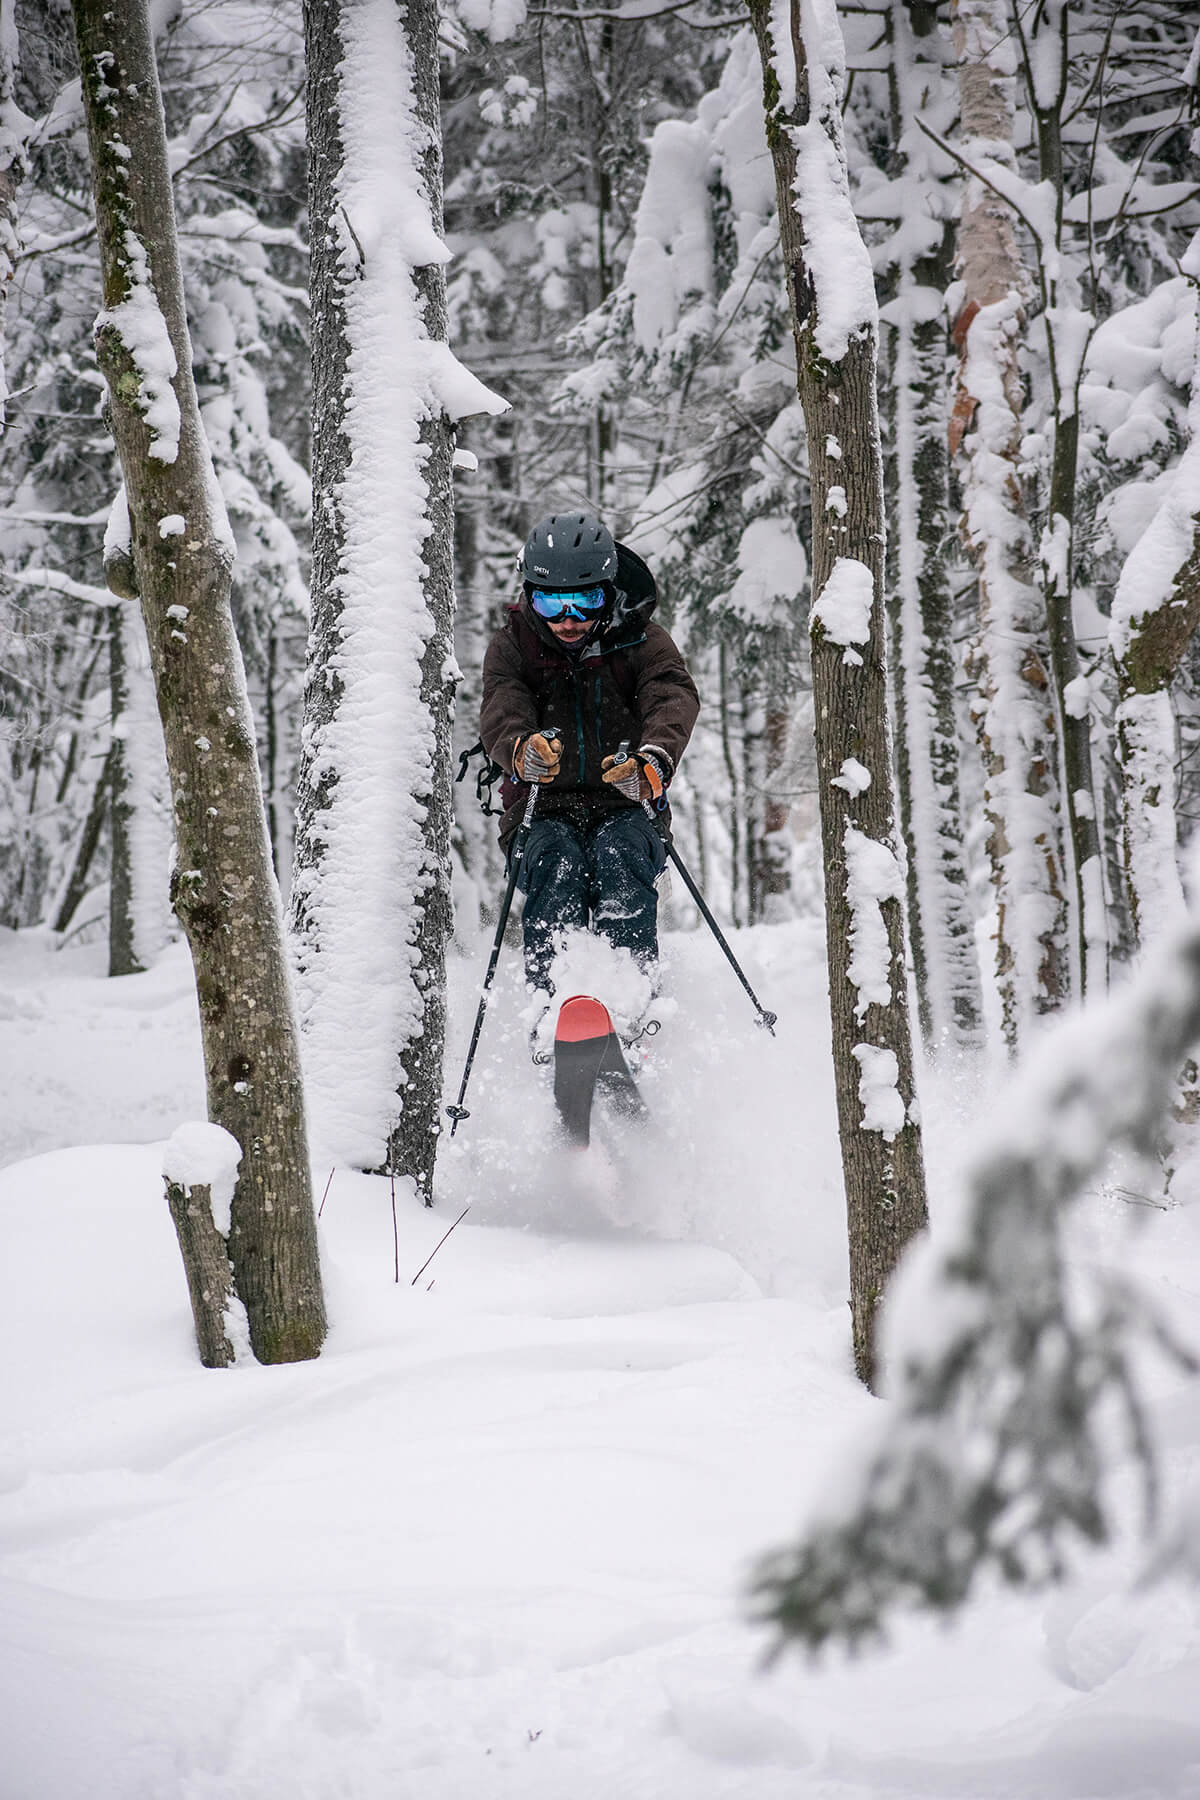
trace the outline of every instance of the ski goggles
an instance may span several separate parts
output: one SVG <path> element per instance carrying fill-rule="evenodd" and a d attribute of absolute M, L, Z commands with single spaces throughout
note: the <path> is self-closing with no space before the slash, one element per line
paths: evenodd
<path fill-rule="evenodd" d="M 585 589 L 573 590 L 547 590 L 536 588 L 531 591 L 530 599 L 534 610 L 540 617 L 550 622 L 556 622 L 567 616 L 575 620 L 584 620 L 600 611 L 606 602 L 606 590 L 602 585 Z"/>

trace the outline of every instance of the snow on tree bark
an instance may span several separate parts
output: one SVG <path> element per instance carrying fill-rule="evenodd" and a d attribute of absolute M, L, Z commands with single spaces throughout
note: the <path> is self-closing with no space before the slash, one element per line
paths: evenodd
<path fill-rule="evenodd" d="M 1091 752 L 1091 717 L 1081 673 L 1073 610 L 1076 497 L 1080 444 L 1079 391 L 1084 352 L 1095 320 L 1083 307 L 1079 284 L 1064 236 L 1065 175 L 1063 145 L 1064 111 L 1067 101 L 1070 10 L 1065 0 L 1046 0 L 1025 19 L 1015 14 L 1015 28 L 1023 49 L 1023 69 L 1036 131 L 1040 182 L 1051 198 L 1049 231 L 1034 234 L 1053 403 L 1047 522 L 1040 537 L 1039 557 L 1062 766 L 1062 787 L 1073 896 L 1073 940 L 1080 994 L 1108 985 L 1108 935 L 1104 904 L 1102 848 Z"/>
<path fill-rule="evenodd" d="M 137 577 L 133 561 L 127 496 L 122 484 L 111 510 L 104 543 L 104 565 L 109 587 L 119 600 L 109 610 L 111 746 L 107 769 L 110 786 L 110 832 L 109 975 L 113 977 L 148 969 L 169 938 L 169 875 L 173 847 L 167 798 L 169 786 L 145 626 L 137 601 Z"/>
<path fill-rule="evenodd" d="M 1117 728 L 1122 772 L 1122 815 L 1125 862 L 1135 929 L 1140 944 L 1153 943 L 1178 922 L 1185 903 L 1178 867 L 1176 797 L 1177 730 L 1170 690 L 1200 618 L 1200 342 L 1198 338 L 1188 422 L 1189 441 L 1158 508 L 1125 561 L 1114 596 L 1109 643 L 1118 674 Z M 1184 271 L 1200 282 L 1200 239 L 1197 235 L 1184 262 Z"/>
<path fill-rule="evenodd" d="M 169 889 L 172 840 L 167 799 L 168 786 L 162 736 L 144 624 L 137 605 L 117 604 L 110 609 L 110 668 L 113 754 L 110 768 L 111 838 L 109 974 L 114 977 L 148 969 L 169 939 Z"/>
<path fill-rule="evenodd" d="M 0 432 L 4 427 L 8 389 L 5 371 L 5 313 L 8 291 L 19 247 L 17 216 L 17 195 L 25 170 L 25 139 L 32 122 L 21 112 L 14 99 L 14 80 L 19 50 L 15 19 L 15 0 L 0 0 Z"/>
<path fill-rule="evenodd" d="M 812 663 L 835 1081 L 848 1218 L 855 1367 L 868 1386 L 875 1380 L 875 1316 L 883 1289 L 906 1244 L 926 1222 L 924 1171 L 912 1066 L 900 863 L 892 794 L 882 596 L 885 534 L 880 443 L 875 391 L 877 318 L 872 270 L 850 203 L 841 120 L 845 57 L 832 0 L 791 0 L 789 42 L 780 42 L 767 0 L 753 0 L 751 14 L 763 65 L 767 137 L 775 168 L 784 259 L 796 342 L 798 381 L 808 442 L 813 514 Z"/>
<path fill-rule="evenodd" d="M 292 902 L 293 928 L 318 1142 L 334 1160 L 405 1174 L 430 1203 L 438 1134 L 445 1009 L 445 950 L 450 931 L 450 732 L 457 671 L 452 652 L 452 418 L 504 408 L 451 357 L 446 340 L 435 5 L 413 0 L 404 14 L 393 0 L 310 0 L 305 10 L 309 73 L 314 409 L 314 537 L 313 604 Z"/>
<path fill-rule="evenodd" d="M 235 1362 L 248 1337 L 246 1316 L 236 1293 L 229 1256 L 231 1206 L 241 1154 L 239 1145 L 230 1135 L 211 1123 L 188 1122 L 178 1127 L 164 1147 L 162 1168 L 170 1210 L 183 1252 L 200 1358 L 205 1367 L 226 1367 Z"/>
<path fill-rule="evenodd" d="M 1059 754 L 1042 602 L 1031 578 L 1035 559 L 1018 473 L 1023 393 L 1018 354 L 1024 321 L 1024 273 L 1010 207 L 982 181 L 968 177 L 959 224 L 958 257 L 962 303 L 953 332 L 961 353 L 959 387 L 950 426 L 951 446 L 960 463 L 964 534 L 979 575 L 979 630 L 970 670 L 978 689 L 972 709 L 985 769 L 990 864 L 997 909 L 996 970 L 1005 1039 L 1012 1048 L 1024 1037 L 1035 1016 L 1061 1007 L 1070 985 L 1058 774 Z M 1014 59 L 1007 10 L 1001 0 L 955 0 L 954 32 L 958 52 L 963 156 L 969 163 L 977 153 L 1012 163 L 1014 128 Z"/>
<path fill-rule="evenodd" d="M 175 908 L 189 940 L 196 976 L 210 1117 L 236 1140 L 243 1153 L 227 1243 L 237 1292 L 246 1309 L 254 1354 L 263 1363 L 298 1360 L 318 1354 L 325 1329 L 297 1039 L 285 960 L 279 896 L 270 864 L 252 724 L 230 606 L 232 543 L 203 434 L 192 376 L 159 86 L 146 7 L 131 0 L 115 10 L 104 0 L 75 0 L 74 11 L 94 180 L 105 302 L 96 327 L 96 355 L 109 387 L 111 425 L 124 473 L 131 522 L 130 559 L 146 623 L 172 786 L 178 860 L 172 886 Z"/>
<path fill-rule="evenodd" d="M 899 219 L 894 291 L 886 309 L 888 362 L 885 402 L 890 414 L 889 490 L 897 782 L 906 845 L 908 914 L 919 1014 L 926 1050 L 979 1048 L 982 1036 L 983 1006 L 964 845 L 959 782 L 960 747 L 955 702 L 954 610 L 946 554 L 952 532 L 945 425 L 947 402 L 945 294 L 950 258 L 947 182 L 917 121 L 933 110 L 947 79 L 929 41 L 935 21 L 898 6 L 891 12 L 892 62 L 889 79 L 895 168 L 889 182 L 889 207 Z"/>

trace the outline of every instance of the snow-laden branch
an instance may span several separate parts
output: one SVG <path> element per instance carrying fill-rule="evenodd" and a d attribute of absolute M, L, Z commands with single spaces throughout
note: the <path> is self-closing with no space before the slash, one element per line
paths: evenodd
<path fill-rule="evenodd" d="M 531 8 L 527 16 L 532 20 L 548 18 L 582 24 L 592 19 L 634 24 L 657 18 L 684 14 L 698 4 L 698 0 L 675 0 L 663 5 L 659 0 L 633 0 L 629 6 L 620 8 L 589 7 L 581 9 L 542 7 Z M 731 15 L 726 17 L 695 20 L 682 18 L 678 21 L 694 29 L 711 30 L 735 29 L 745 24 L 742 15 Z"/>
<path fill-rule="evenodd" d="M 65 596 L 92 605 L 106 608 L 119 603 L 118 597 L 108 590 L 77 581 L 58 569 L 34 566 L 18 570 L 10 569 L 5 572 L 8 579 L 21 585 L 59 593 Z"/>
<path fill-rule="evenodd" d="M 764 1562 L 755 1588 L 762 1618 L 809 1647 L 876 1637 L 901 1607 L 954 1611 L 986 1573 L 1016 1586 L 1057 1580 L 1081 1544 L 1104 1542 L 1113 1530 L 1109 1484 L 1115 1415 L 1141 1468 L 1148 1520 L 1156 1518 L 1155 1458 L 1145 1410 L 1143 1352 L 1149 1344 L 1191 1370 L 1197 1361 L 1134 1286 L 1112 1276 L 1086 1282 L 1066 1265 L 1061 1226 L 1068 1208 L 1115 1144 L 1149 1153 L 1172 1100 L 1179 1069 L 1200 1037 L 1200 917 L 1194 916 L 1162 946 L 1127 989 L 1049 1035 L 995 1110 L 986 1141 L 940 1234 L 912 1249 L 890 1291 L 884 1327 L 890 1398 L 852 1450 L 850 1467 L 826 1482 L 799 1542 Z"/>

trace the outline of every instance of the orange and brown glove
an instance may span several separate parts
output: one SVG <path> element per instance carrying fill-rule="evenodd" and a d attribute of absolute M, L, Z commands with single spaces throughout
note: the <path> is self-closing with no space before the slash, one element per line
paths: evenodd
<path fill-rule="evenodd" d="M 662 799 L 666 783 L 663 765 L 657 753 L 647 747 L 632 753 L 618 754 L 604 758 L 602 765 L 603 782 L 615 785 L 626 798 L 635 802 L 649 802 L 656 806 Z"/>
<path fill-rule="evenodd" d="M 558 774 L 562 757 L 561 742 L 555 737 L 548 737 L 539 731 L 515 741 L 513 756 L 513 772 L 520 779 L 531 783 L 550 784 Z"/>

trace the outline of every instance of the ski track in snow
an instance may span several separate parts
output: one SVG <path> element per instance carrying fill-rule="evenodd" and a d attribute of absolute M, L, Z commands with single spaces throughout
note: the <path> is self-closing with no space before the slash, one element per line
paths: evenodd
<path fill-rule="evenodd" d="M 332 1335 L 318 1363 L 202 1371 L 159 1171 L 162 1139 L 204 1107 L 188 956 L 176 945 L 149 974 L 108 983 L 97 949 L 54 950 L 36 932 L 0 937 L 0 1065 L 6 1102 L 0 1140 L 0 1356 L 8 1373 L 0 1415 L 0 1793 L 2 1800 L 518 1800 L 1191 1800 L 1200 1789 L 1200 1612 L 1192 1589 L 1128 1593 L 1137 1550 L 1113 1550 L 1051 1596 L 982 1598 L 953 1631 L 905 1620 L 884 1654 L 760 1668 L 764 1639 L 746 1619 L 743 1582 L 755 1555 L 786 1538 L 838 1441 L 873 1404 L 851 1378 L 820 927 L 812 923 L 735 934 L 757 993 L 781 1015 L 777 1042 L 765 1036 L 707 934 L 669 939 L 668 988 L 642 1080 L 655 1120 L 642 1136 L 608 1130 L 588 1154 L 553 1149 L 548 1078 L 530 1065 L 516 956 L 505 954 L 464 1123 L 444 1151 L 434 1212 L 397 1193 L 398 1284 L 388 1183 L 340 1171 L 332 1178 L 320 1226 Z M 1195 1294 L 1200 1255 L 1191 1208 L 1152 1220 L 1140 1255 L 1152 1275 Z M 934 1159 L 947 1168 L 964 1133 L 965 1101 L 947 1076 L 923 1096 Z M 1173 1458 L 1200 1464 L 1200 1403 L 1182 1386 L 1164 1398 Z M 486 953 L 454 965 L 454 1087 Z M 1125 1255 L 1121 1210 L 1098 1210 L 1088 1242 L 1095 1255 Z M 465 1205 L 472 1209 L 414 1286 L 412 1277 Z"/>

